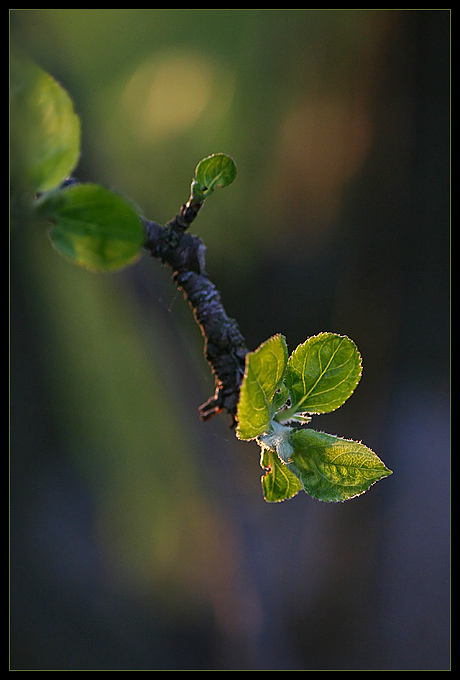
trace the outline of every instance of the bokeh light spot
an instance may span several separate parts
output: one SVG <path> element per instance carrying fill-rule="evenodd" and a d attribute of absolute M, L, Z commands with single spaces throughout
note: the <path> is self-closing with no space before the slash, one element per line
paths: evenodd
<path fill-rule="evenodd" d="M 215 77 L 212 65 L 202 56 L 189 51 L 164 53 L 141 64 L 134 73 L 126 85 L 123 95 L 123 107 L 132 122 L 132 131 L 142 139 L 151 140 L 173 136 L 190 129 L 204 112 L 211 98 Z"/>

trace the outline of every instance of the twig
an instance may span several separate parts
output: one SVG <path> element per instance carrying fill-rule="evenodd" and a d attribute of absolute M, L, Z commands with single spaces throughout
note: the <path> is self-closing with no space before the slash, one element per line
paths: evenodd
<path fill-rule="evenodd" d="M 198 214 L 202 204 L 190 200 L 182 206 L 180 211 L 170 222 L 163 226 L 142 217 L 146 230 L 146 240 L 145 247 L 153 257 L 157 258 L 173 271 L 173 279 L 178 288 L 182 290 L 192 309 L 205 341 L 204 354 L 212 369 L 216 382 L 215 394 L 199 408 L 201 419 L 206 420 L 225 409 L 230 415 L 234 426 L 241 382 L 244 375 L 246 354 L 249 350 L 235 320 L 228 317 L 222 303 L 220 293 L 205 271 L 205 246 L 200 238 L 187 232 L 188 227 Z"/>

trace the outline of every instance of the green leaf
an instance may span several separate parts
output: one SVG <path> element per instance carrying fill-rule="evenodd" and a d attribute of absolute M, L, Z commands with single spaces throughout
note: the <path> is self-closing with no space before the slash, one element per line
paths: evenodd
<path fill-rule="evenodd" d="M 268 430 L 274 412 L 273 405 L 275 394 L 281 387 L 287 363 L 288 355 L 287 345 L 284 336 L 277 334 L 260 345 L 258 349 L 246 355 L 245 375 L 242 382 L 237 412 L 237 419 L 238 423 L 236 433 L 239 438 L 245 440 L 253 439 Z"/>
<path fill-rule="evenodd" d="M 232 158 L 226 154 L 218 153 L 205 158 L 199 162 L 195 170 L 194 179 L 192 183 L 192 198 L 202 201 L 213 192 L 214 189 L 227 186 L 233 182 L 236 176 L 237 172 L 236 164 Z"/>
<path fill-rule="evenodd" d="M 289 398 L 289 393 L 287 388 L 283 383 L 276 391 L 273 400 L 273 411 L 274 413 L 283 407 L 286 403 Z"/>
<path fill-rule="evenodd" d="M 77 264 L 95 271 L 112 271 L 128 265 L 139 257 L 145 238 L 144 228 L 138 215 L 128 202 L 118 195 L 100 186 L 92 184 L 77 184 L 62 190 L 58 190 L 44 196 L 38 201 L 39 212 L 53 222 L 49 235 L 54 246 L 61 254 Z"/>
<path fill-rule="evenodd" d="M 264 497 L 267 502 L 279 502 L 291 498 L 299 492 L 302 488 L 302 484 L 296 475 L 292 473 L 288 466 L 281 461 L 276 452 L 268 448 L 262 447 L 260 465 L 268 471 L 262 476 L 261 481 Z"/>
<path fill-rule="evenodd" d="M 17 190 L 33 194 L 53 189 L 72 173 L 78 163 L 80 152 L 80 119 L 76 114 L 71 100 L 67 93 L 57 81 L 35 64 L 24 58 L 14 55 L 11 59 L 11 71 L 10 78 L 11 88 L 10 104 L 11 176 L 13 187 Z"/>
<path fill-rule="evenodd" d="M 352 394 L 361 377 L 362 368 L 360 355 L 355 345 L 348 337 L 330 333 L 322 333 L 309 339 L 304 343 L 298 346 L 289 359 L 285 379 L 285 383 L 289 391 L 292 403 L 289 409 L 281 414 L 280 420 L 285 421 L 299 413 L 306 413 L 317 414 L 333 411 L 342 405 Z"/>
<path fill-rule="evenodd" d="M 344 501 L 359 495 L 368 490 L 375 482 L 392 473 L 377 456 L 375 453 L 361 443 L 308 429 L 294 431 L 290 438 L 293 451 L 288 468 L 301 480 L 304 490 L 310 495 L 322 501 L 333 502 Z"/>

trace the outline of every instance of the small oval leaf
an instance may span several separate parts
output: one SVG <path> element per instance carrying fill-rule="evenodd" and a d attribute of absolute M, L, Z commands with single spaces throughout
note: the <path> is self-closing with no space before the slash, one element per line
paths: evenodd
<path fill-rule="evenodd" d="M 262 468 L 266 470 L 261 480 L 264 498 L 267 502 L 279 502 L 294 497 L 302 488 L 302 484 L 296 475 L 291 471 L 287 465 L 282 462 L 275 451 L 262 447 L 260 463 Z"/>
<path fill-rule="evenodd" d="M 192 184 L 192 194 L 203 200 L 216 188 L 227 186 L 233 182 L 237 173 L 236 165 L 233 159 L 228 155 L 221 153 L 217 153 L 205 158 L 199 162 L 195 170 L 194 181 Z"/>
<path fill-rule="evenodd" d="M 112 271 L 128 265 L 139 257 L 145 237 L 145 232 L 140 218 L 128 202 L 118 195 L 98 185 L 90 184 L 78 184 L 62 190 L 58 190 L 44 196 L 39 203 L 39 212 L 52 221 L 53 226 L 48 234 L 54 246 L 61 254 L 75 263 L 95 271 Z"/>
<path fill-rule="evenodd" d="M 317 414 L 330 412 L 341 406 L 351 395 L 359 382 L 362 370 L 361 357 L 356 345 L 348 337 L 330 333 L 322 333 L 309 339 L 304 343 L 298 346 L 289 359 L 286 372 L 285 383 L 291 396 L 292 404 L 288 411 L 290 415 L 297 413 L 308 413 Z"/>

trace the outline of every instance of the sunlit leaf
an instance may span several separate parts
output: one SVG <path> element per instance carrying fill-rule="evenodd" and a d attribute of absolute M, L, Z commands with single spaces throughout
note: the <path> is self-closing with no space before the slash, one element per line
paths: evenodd
<path fill-rule="evenodd" d="M 287 346 L 284 336 L 277 334 L 260 345 L 258 349 L 246 355 L 246 362 L 245 375 L 241 387 L 237 415 L 238 423 L 236 433 L 240 439 L 252 439 L 268 430 L 273 413 L 273 402 L 276 391 L 281 387 L 286 367 L 288 356 Z"/>
<path fill-rule="evenodd" d="M 200 200 L 204 200 L 214 189 L 227 186 L 233 182 L 237 173 L 236 165 L 233 159 L 228 155 L 221 153 L 217 153 L 205 158 L 199 162 L 195 170 L 194 180 L 192 184 L 192 195 Z"/>
<path fill-rule="evenodd" d="M 291 435 L 290 440 L 293 450 L 289 467 L 298 476 L 306 492 L 313 497 L 323 501 L 332 502 L 344 501 L 359 495 L 368 490 L 375 482 L 392 473 L 377 456 L 374 452 L 359 442 L 344 439 L 310 429 L 303 429 L 295 432 Z"/>
<path fill-rule="evenodd" d="M 49 234 L 54 247 L 64 256 L 75 263 L 94 271 L 110 271 L 126 266 L 139 256 L 145 237 L 144 228 L 138 215 L 128 202 L 118 195 L 100 186 L 92 184 L 78 184 L 59 191 L 54 191 L 42 198 L 39 204 L 40 213 L 52 221 L 53 226 Z"/>
<path fill-rule="evenodd" d="M 15 55 L 11 57 L 10 94 L 10 103 L 11 177 L 13 186 L 17 189 L 33 193 L 47 191 L 59 185 L 75 168 L 78 162 L 80 153 L 80 121 L 74 110 L 73 102 L 63 87 L 51 76 L 35 64 L 24 58 Z"/>
<path fill-rule="evenodd" d="M 299 492 L 302 488 L 302 484 L 298 478 L 280 459 L 275 451 L 263 447 L 261 451 L 261 465 L 266 471 L 261 480 L 264 497 L 267 502 L 279 502 L 291 498 Z"/>
<path fill-rule="evenodd" d="M 298 346 L 289 359 L 286 371 L 285 382 L 290 394 L 292 403 L 289 409 L 289 414 L 302 413 L 318 414 L 332 411 L 338 408 L 350 397 L 360 380 L 362 368 L 360 355 L 355 345 L 348 337 L 330 333 L 320 333 Z"/>

